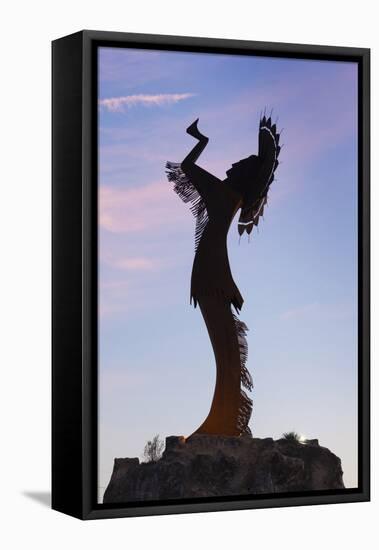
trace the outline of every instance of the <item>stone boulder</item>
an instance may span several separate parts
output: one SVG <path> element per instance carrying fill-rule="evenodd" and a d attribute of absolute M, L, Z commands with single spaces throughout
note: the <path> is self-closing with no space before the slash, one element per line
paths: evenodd
<path fill-rule="evenodd" d="M 248 436 L 236 437 L 194 435 L 188 438 L 173 436 L 166 438 L 166 447 L 161 459 L 156 462 L 140 463 L 139 458 L 116 458 L 110 482 L 105 492 L 103 502 L 110 503 L 204 497 L 309 491 L 344 488 L 341 460 L 328 449 L 319 445 L 318 440 L 310 440 L 303 444 L 299 442 L 281 439 L 275 441 L 271 438 L 260 439 Z"/>

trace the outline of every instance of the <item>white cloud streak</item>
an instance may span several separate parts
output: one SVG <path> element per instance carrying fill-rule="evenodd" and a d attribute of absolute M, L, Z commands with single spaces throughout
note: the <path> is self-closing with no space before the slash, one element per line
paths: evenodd
<path fill-rule="evenodd" d="M 99 106 L 104 108 L 111 112 L 123 112 L 127 109 L 140 105 L 149 107 L 154 106 L 160 106 L 174 104 L 194 96 L 196 94 L 190 93 L 175 93 L 171 94 L 140 94 L 117 97 L 100 99 L 99 102 Z"/>

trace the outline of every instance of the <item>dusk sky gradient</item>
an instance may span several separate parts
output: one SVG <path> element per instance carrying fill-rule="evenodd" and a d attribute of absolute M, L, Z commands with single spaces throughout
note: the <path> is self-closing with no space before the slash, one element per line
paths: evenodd
<path fill-rule="evenodd" d="M 283 432 L 294 430 L 309 438 L 316 438 L 341 458 L 346 488 L 357 485 L 357 67 L 354 63 L 110 48 L 99 48 L 99 488 L 99 499 L 110 479 L 114 457 L 140 457 L 146 441 L 158 432 L 162 438 L 171 435 L 189 435 L 207 417 L 215 384 L 215 364 L 212 349 L 200 311 L 189 305 L 190 278 L 194 253 L 194 217 L 173 191 L 165 176 L 165 161 L 180 162 L 196 142 L 184 130 L 199 116 L 199 128 L 211 140 L 197 163 L 223 180 L 232 163 L 257 152 L 258 123 L 261 109 L 273 110 L 273 118 L 282 133 L 283 148 L 264 218 L 248 243 L 246 235 L 239 242 L 236 218 L 229 232 L 228 245 L 232 274 L 245 300 L 240 317 L 248 325 L 248 366 L 254 381 L 251 427 L 254 436 L 279 438 Z"/>

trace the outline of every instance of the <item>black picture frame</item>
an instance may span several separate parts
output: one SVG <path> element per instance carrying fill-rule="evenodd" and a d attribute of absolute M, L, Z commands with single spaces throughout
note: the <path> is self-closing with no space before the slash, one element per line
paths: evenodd
<path fill-rule="evenodd" d="M 81 519 L 89 519 L 291 506 L 366 501 L 370 499 L 370 224 L 370 49 L 200 38 L 107 32 L 85 30 L 56 40 L 52 44 L 52 142 L 53 220 L 52 313 L 52 508 Z M 359 119 L 358 178 L 359 182 L 358 219 L 359 266 L 358 283 L 359 306 L 358 333 L 358 449 L 359 488 L 307 493 L 260 495 L 212 499 L 131 503 L 127 506 L 97 504 L 97 78 L 96 51 L 99 46 L 105 46 L 247 55 L 347 61 L 357 61 L 359 78 Z"/>

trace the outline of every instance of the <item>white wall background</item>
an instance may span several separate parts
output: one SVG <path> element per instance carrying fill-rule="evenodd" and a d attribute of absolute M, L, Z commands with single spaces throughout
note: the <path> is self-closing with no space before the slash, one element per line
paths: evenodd
<path fill-rule="evenodd" d="M 0 246 L 2 263 L 0 291 L 1 325 L 1 352 L 0 416 L 1 420 L 0 517 L 0 544 L 7 549 L 30 548 L 51 549 L 81 548 L 181 548 L 276 548 L 340 548 L 373 547 L 377 538 L 378 439 L 373 432 L 373 502 L 327 506 L 112 520 L 85 523 L 52 511 L 40 501 L 46 501 L 50 483 L 50 104 L 50 40 L 84 28 L 91 29 L 186 35 L 368 47 L 372 47 L 373 153 L 378 150 L 376 98 L 378 94 L 378 36 L 375 3 L 371 0 L 337 2 L 332 0 L 314 2 L 273 0 L 269 2 L 196 0 L 187 3 L 176 0 L 146 0 L 142 2 L 83 0 L 57 2 L 25 1 L 5 3 L 2 8 L 0 110 L 1 158 L 0 167 Z M 377 231 L 378 192 L 376 187 L 377 165 L 375 155 L 373 161 L 373 279 L 378 276 L 378 256 L 375 246 Z M 377 427 L 378 400 L 373 404 L 373 430 Z M 373 312 L 373 338 L 378 325 L 378 307 Z M 378 287 L 373 284 L 373 303 L 377 302 Z M 373 397 L 375 393 L 377 376 L 373 367 Z"/>

